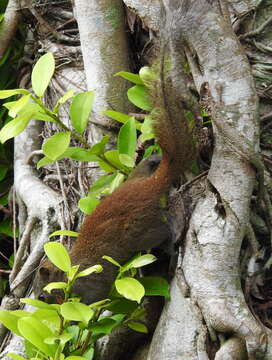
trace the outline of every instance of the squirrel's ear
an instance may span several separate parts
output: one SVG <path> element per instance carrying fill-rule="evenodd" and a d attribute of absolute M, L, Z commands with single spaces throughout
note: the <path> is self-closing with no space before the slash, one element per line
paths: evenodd
<path fill-rule="evenodd" d="M 50 272 L 48 268 L 43 266 L 39 269 L 39 274 L 42 280 L 46 281 L 49 280 Z"/>

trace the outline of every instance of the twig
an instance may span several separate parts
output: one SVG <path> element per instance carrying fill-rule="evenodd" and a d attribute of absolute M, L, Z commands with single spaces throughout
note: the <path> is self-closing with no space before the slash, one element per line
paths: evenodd
<path fill-rule="evenodd" d="M 258 27 L 258 28 L 254 30 L 239 36 L 239 39 L 242 40 L 249 37 L 254 37 L 256 35 L 260 35 L 267 25 L 268 26 L 272 21 L 272 16 L 267 19 L 267 20 L 263 22 L 263 24 Z"/>
<path fill-rule="evenodd" d="M 137 120 L 139 120 L 144 121 L 146 116 L 147 116 L 147 114 L 133 113 L 129 113 L 128 115 L 135 118 Z"/>
<path fill-rule="evenodd" d="M 34 226 L 37 220 L 35 217 L 31 217 L 27 220 L 26 225 L 24 231 L 22 235 L 20 243 L 15 259 L 14 264 L 11 275 L 10 276 L 10 283 L 13 281 L 17 274 L 19 270 L 22 260 L 25 250 L 30 241 L 30 236 Z"/>
<path fill-rule="evenodd" d="M 17 247 L 16 230 L 16 191 L 14 186 L 13 188 L 12 197 L 12 201 L 13 219 L 13 242 L 14 254 L 14 258 L 16 257 Z"/>
<path fill-rule="evenodd" d="M 44 155 L 42 150 L 36 150 L 32 152 L 27 159 L 26 162 L 27 165 L 31 165 L 32 160 L 35 156 L 39 156 Z"/>
<path fill-rule="evenodd" d="M 10 216 L 12 213 L 9 209 L 5 208 L 4 206 L 0 204 L 0 211 L 1 211 Z"/>
<path fill-rule="evenodd" d="M 0 273 L 9 274 L 11 273 L 11 270 L 8 270 L 0 269 Z"/>
<path fill-rule="evenodd" d="M 271 118 L 272 118 L 272 111 L 264 115 L 260 118 L 261 122 L 263 122 Z"/>
<path fill-rule="evenodd" d="M 209 170 L 207 170 L 202 173 L 198 175 L 191 180 L 190 180 L 181 186 L 181 187 L 178 192 L 181 192 L 182 193 L 195 182 L 197 181 L 208 174 Z"/>
<path fill-rule="evenodd" d="M 65 191 L 62 177 L 58 161 L 56 161 L 57 174 L 58 174 L 59 181 L 62 194 L 62 196 L 64 204 L 64 209 L 65 207 L 70 217 L 69 207 L 66 194 Z M 64 223 L 66 217 L 64 215 L 63 217 L 63 221 Z M 63 239 L 63 236 L 61 236 L 60 240 L 62 243 Z"/>

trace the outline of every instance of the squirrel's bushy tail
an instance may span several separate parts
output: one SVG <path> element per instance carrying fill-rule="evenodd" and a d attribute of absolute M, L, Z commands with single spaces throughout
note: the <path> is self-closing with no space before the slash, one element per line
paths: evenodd
<path fill-rule="evenodd" d="M 162 162 L 167 163 L 168 167 L 169 177 L 173 180 L 179 176 L 184 171 L 190 167 L 194 158 L 195 154 L 193 136 L 190 126 L 187 114 L 185 109 L 182 108 L 182 98 L 181 94 L 178 94 L 172 83 L 170 70 L 166 69 L 161 64 L 159 71 L 159 79 L 153 83 L 152 89 L 153 109 L 151 114 L 153 121 L 153 126 L 154 132 L 163 153 Z"/>

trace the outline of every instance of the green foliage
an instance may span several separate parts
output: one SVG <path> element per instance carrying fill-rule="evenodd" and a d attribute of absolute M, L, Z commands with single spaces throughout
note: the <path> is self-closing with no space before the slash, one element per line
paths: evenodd
<path fill-rule="evenodd" d="M 94 100 L 94 94 L 91 90 L 87 92 L 79 94 L 74 97 L 70 107 L 70 115 L 72 124 L 74 128 L 78 133 L 82 134 L 86 128 L 89 118 L 90 112 L 91 112 Z"/>
<path fill-rule="evenodd" d="M 99 178 L 95 185 L 91 187 L 88 196 L 79 200 L 78 206 L 84 213 L 91 213 L 99 203 L 100 194 L 109 194 L 117 188 L 126 178 L 135 165 L 137 140 L 137 130 L 142 133 L 140 139 L 143 142 L 154 138 L 151 116 L 147 116 L 143 123 L 136 121 L 134 117 L 111 110 L 105 110 L 104 114 L 123 124 L 119 132 L 116 150 L 107 151 L 106 146 L 109 140 L 109 136 L 104 136 L 99 142 L 90 147 L 82 135 L 86 129 L 94 101 L 94 93 L 90 91 L 76 94 L 70 89 L 60 98 L 52 109 L 46 107 L 41 99 L 47 89 L 55 69 L 55 61 L 52 53 L 47 53 L 38 60 L 33 69 L 31 78 L 34 94 L 25 89 L 0 90 L 0 99 L 8 99 L 13 96 L 22 96 L 17 99 L 5 104 L 9 115 L 12 120 L 6 123 L 0 131 L 0 142 L 4 143 L 22 132 L 27 126 L 31 119 L 54 122 L 63 130 L 55 134 L 46 140 L 42 147 L 44 157 L 37 162 L 37 169 L 65 158 L 83 162 L 97 162 L 100 168 L 110 174 Z M 154 73 L 145 66 L 139 75 L 126 72 L 120 72 L 116 74 L 136 84 L 128 90 L 128 97 L 131 102 L 140 108 L 148 111 L 152 110 L 149 99 L 147 85 L 151 78 L 154 80 Z M 60 107 L 67 101 L 71 101 L 70 108 L 71 130 L 60 120 L 59 113 Z M 72 136 L 81 146 L 75 147 L 68 147 Z M 150 154 L 156 148 L 151 147 L 149 151 Z"/>
<path fill-rule="evenodd" d="M 36 309 L 32 314 L 22 310 L 10 311 L 0 311 L 0 322 L 14 333 L 26 339 L 26 350 L 29 359 L 61 360 L 66 359 L 74 360 L 87 358 L 93 360 L 95 342 L 101 337 L 109 334 L 117 327 L 121 325 L 127 326 L 135 331 L 147 333 L 148 331 L 144 323 L 145 311 L 142 302 L 144 295 L 150 293 L 152 288 L 152 295 L 158 295 L 162 292 L 169 297 L 167 284 L 167 292 L 165 286 L 166 280 L 157 278 L 150 278 L 145 282 L 145 278 L 135 279 L 136 269 L 149 264 L 157 259 L 151 254 L 145 255 L 139 254 L 122 266 L 109 256 L 103 257 L 118 267 L 118 275 L 108 299 L 102 299 L 95 303 L 87 305 L 80 302 L 78 298 L 72 297 L 71 290 L 77 278 L 89 275 L 94 272 L 98 273 L 102 271 L 101 265 L 95 265 L 79 272 L 79 265 L 73 266 L 65 248 L 59 243 L 50 242 L 45 245 L 45 251 L 50 260 L 59 268 L 66 272 L 67 282 L 48 284 L 44 289 L 50 292 L 55 289 L 64 289 L 64 302 L 60 304 L 48 304 L 39 300 L 26 298 L 21 300 L 22 303 L 32 305 Z M 15 354 L 9 354 L 13 359 L 18 360 L 25 359 Z M 110 310 L 112 315 L 106 315 L 105 310 Z M 163 291 L 159 288 L 163 283 Z M 144 283 L 148 284 L 146 289 Z"/>
<path fill-rule="evenodd" d="M 35 65 L 32 71 L 31 79 L 32 81 L 32 86 L 33 90 L 38 97 L 42 97 L 44 94 L 54 73 L 55 69 L 55 61 L 52 53 L 47 53 L 40 58 Z"/>

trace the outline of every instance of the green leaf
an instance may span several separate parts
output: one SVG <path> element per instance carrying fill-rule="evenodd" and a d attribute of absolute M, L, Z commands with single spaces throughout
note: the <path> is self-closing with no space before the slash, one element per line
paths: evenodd
<path fill-rule="evenodd" d="M 36 299 L 26 298 L 21 298 L 20 301 L 22 303 L 27 304 L 40 309 L 46 309 L 51 311 L 55 311 L 51 304 L 48 304 L 42 301 Z"/>
<path fill-rule="evenodd" d="M 153 128 L 153 121 L 151 116 L 147 115 L 145 118 L 143 125 L 142 123 L 141 132 L 142 132 L 141 139 L 143 138 L 143 141 L 151 139 L 155 137 L 154 135 Z"/>
<path fill-rule="evenodd" d="M 106 305 L 110 302 L 112 301 L 109 299 L 104 299 L 90 304 L 89 305 L 90 308 L 96 308 L 101 309 L 108 306 Z"/>
<path fill-rule="evenodd" d="M 26 95 L 30 93 L 28 90 L 22 89 L 13 89 L 11 90 L 0 90 L 0 99 L 5 99 L 10 97 L 14 95 L 21 94 Z"/>
<path fill-rule="evenodd" d="M 36 166 L 37 166 L 37 169 L 41 169 L 40 168 L 54 162 L 54 160 L 50 159 L 49 158 L 45 156 L 46 157 L 41 158 L 38 162 Z"/>
<path fill-rule="evenodd" d="M 87 214 L 91 214 L 95 209 L 100 202 L 101 201 L 95 198 L 97 197 L 93 196 L 89 196 L 87 197 L 81 198 L 78 203 L 78 205 L 81 211 Z"/>
<path fill-rule="evenodd" d="M 116 321 L 110 318 L 103 318 L 97 322 L 92 324 L 88 327 L 89 329 L 90 330 L 96 333 L 109 334 L 113 331 L 112 330 L 119 324 Z"/>
<path fill-rule="evenodd" d="M 7 328 L 15 334 L 19 336 L 21 336 L 20 330 L 18 328 L 18 323 L 19 317 L 12 313 L 14 312 L 10 311 L 2 310 L 4 311 L 0 311 L 0 322 Z"/>
<path fill-rule="evenodd" d="M 78 133 L 82 134 L 86 128 L 92 108 L 94 100 L 94 92 L 92 91 L 88 91 L 79 94 L 75 96 L 71 104 L 70 109 L 70 115 L 72 124 L 74 128 Z"/>
<path fill-rule="evenodd" d="M 133 278 L 126 277 L 126 278 L 121 279 L 115 281 L 115 285 L 117 292 L 126 298 L 130 300 L 136 301 L 139 303 L 145 294 L 145 290 L 141 283 L 137 280 Z"/>
<path fill-rule="evenodd" d="M 56 160 L 53 160 L 47 157 L 42 158 L 37 164 L 37 168 L 39 169 L 41 167 L 54 162 L 54 161 L 63 159 L 64 158 L 71 158 L 72 160 L 88 162 L 99 161 L 101 160 L 95 155 L 91 154 L 89 150 L 86 150 L 79 147 L 68 147 L 65 151 L 64 153 L 59 156 L 58 156 Z"/>
<path fill-rule="evenodd" d="M 86 358 L 81 356 L 76 356 L 72 355 L 74 356 L 69 356 L 64 359 L 66 360 L 86 360 Z M 88 359 L 90 360 L 89 356 Z"/>
<path fill-rule="evenodd" d="M 128 72 L 121 71 L 121 72 L 116 73 L 115 76 L 118 75 L 125 79 L 130 81 L 136 84 L 143 85 L 143 82 L 138 74 L 136 74 Z"/>
<path fill-rule="evenodd" d="M 49 242 L 44 245 L 44 247 L 45 253 L 53 264 L 60 269 L 65 272 L 68 272 L 71 268 L 71 261 L 68 253 L 66 249 L 62 244 L 55 242 Z"/>
<path fill-rule="evenodd" d="M 66 320 L 77 321 L 83 322 L 84 324 L 88 324 L 89 320 L 93 317 L 94 313 L 94 312 L 91 308 L 86 305 L 82 303 L 70 302 L 66 302 L 68 303 L 63 303 L 60 308 L 61 314 Z"/>
<path fill-rule="evenodd" d="M 124 298 L 120 298 L 122 299 L 113 300 L 107 307 L 108 310 L 114 313 L 132 313 L 138 306 L 137 302 L 136 301 L 132 301 Z"/>
<path fill-rule="evenodd" d="M 78 237 L 79 233 L 77 232 L 72 231 L 68 230 L 60 230 L 56 231 L 50 234 L 49 237 L 50 238 L 54 236 L 58 236 L 60 235 L 74 237 Z"/>
<path fill-rule="evenodd" d="M 139 72 L 139 75 L 144 84 L 148 86 L 152 85 L 154 82 L 154 81 L 158 80 L 158 74 L 155 73 L 151 67 L 145 66 L 141 68 Z"/>
<path fill-rule="evenodd" d="M 135 155 L 137 139 L 137 135 L 136 130 L 135 121 L 133 117 L 131 117 L 121 128 L 119 132 L 118 139 L 118 150 L 120 155 L 119 156 L 124 154 L 129 156 L 131 159 Z M 133 167 L 134 165 L 134 160 L 132 166 Z"/>
<path fill-rule="evenodd" d="M 22 96 L 19 100 L 18 100 L 14 102 L 13 106 L 10 108 L 9 112 L 9 116 L 13 117 L 13 118 L 17 116 L 18 112 L 22 110 L 29 101 L 31 94 L 30 94 Z"/>
<path fill-rule="evenodd" d="M 163 296 L 167 298 L 170 298 L 169 289 L 169 285 L 167 281 L 164 278 L 160 277 L 142 277 L 144 278 L 139 278 L 138 281 L 144 286 L 145 290 L 145 294 L 149 296 Z"/>
<path fill-rule="evenodd" d="M 58 132 L 46 140 L 46 141 L 42 146 L 43 153 L 49 158 L 53 160 L 55 160 L 64 153 L 67 148 L 68 148 L 70 141 L 71 133 L 69 132 Z"/>
<path fill-rule="evenodd" d="M 121 265 L 111 257 L 109 256 L 104 255 L 103 257 L 102 255 L 102 259 L 106 260 L 113 264 L 119 268 L 121 268 Z"/>
<path fill-rule="evenodd" d="M 13 358 L 11 359 L 18 360 L 25 360 L 27 359 L 17 354 L 13 353 L 8 353 L 4 355 Z"/>
<path fill-rule="evenodd" d="M 49 345 L 44 343 L 44 339 L 51 337 L 55 334 L 45 325 L 40 321 L 32 317 L 27 317 L 25 318 L 20 318 L 18 321 L 18 327 L 21 335 L 45 354 L 53 357 L 57 349 L 57 345 Z"/>
<path fill-rule="evenodd" d="M 123 170 L 127 168 L 121 163 L 119 158 L 119 154 L 118 150 L 110 150 L 112 151 L 107 151 L 104 155 L 106 159 L 118 169 L 119 169 Z M 113 171 L 115 170 L 114 168 Z M 110 171 L 112 171 L 111 169 Z"/>
<path fill-rule="evenodd" d="M 72 90 L 68 90 L 57 102 L 57 103 L 54 108 L 54 112 L 57 112 L 58 111 L 60 106 L 62 105 L 68 100 L 72 97 L 74 96 L 74 91 Z"/>
<path fill-rule="evenodd" d="M 96 192 L 102 189 L 106 186 L 110 184 L 114 179 L 116 177 L 117 173 L 115 173 L 111 175 L 108 174 L 101 176 L 98 180 L 94 182 L 90 188 L 89 192 Z"/>
<path fill-rule="evenodd" d="M 33 90 L 38 97 L 42 97 L 44 94 L 54 73 L 55 69 L 55 62 L 53 54 L 49 52 L 41 57 L 37 62 L 34 67 L 32 71 L 31 77 L 32 85 Z"/>
<path fill-rule="evenodd" d="M 130 268 L 139 268 L 152 263 L 158 259 L 153 255 L 151 254 L 146 254 L 137 258 L 130 263 Z"/>
<path fill-rule="evenodd" d="M 8 169 L 7 167 L 4 167 L 0 168 L 0 181 L 2 181 L 5 177 L 7 173 Z"/>
<path fill-rule="evenodd" d="M 119 157 L 121 163 L 130 168 L 133 168 L 135 165 L 135 159 L 132 157 L 126 154 L 120 154 Z"/>
<path fill-rule="evenodd" d="M 135 105 L 140 108 L 147 111 L 151 111 L 152 110 L 152 106 L 150 105 L 150 101 L 148 93 L 145 87 L 141 85 L 136 85 L 128 90 L 127 95 L 128 95 L 128 99 Z"/>
<path fill-rule="evenodd" d="M 59 289 L 66 289 L 67 287 L 67 283 L 63 282 L 52 282 L 50 283 L 43 288 L 43 290 L 47 291 L 50 294 L 52 290 Z"/>
<path fill-rule="evenodd" d="M 73 334 L 65 333 L 65 332 L 60 335 L 47 338 L 43 341 L 47 344 L 51 344 L 53 345 L 57 343 L 58 342 L 62 345 L 64 345 L 73 338 Z"/>
<path fill-rule="evenodd" d="M 80 161 L 89 162 L 93 162 L 101 160 L 95 155 L 91 152 L 91 148 L 90 150 L 83 149 L 79 147 L 70 147 L 72 148 L 68 148 L 62 156 L 65 157 L 69 157 L 73 160 Z"/>
<path fill-rule="evenodd" d="M 142 323 L 137 322 L 133 321 L 131 321 L 127 323 L 127 326 L 133 330 L 139 332 L 144 333 L 148 333 L 148 330 L 146 326 Z"/>
<path fill-rule="evenodd" d="M 0 233 L 2 233 L 11 237 L 13 237 L 13 233 L 12 222 L 10 218 L 8 218 L 0 222 Z"/>
<path fill-rule="evenodd" d="M 24 113 L 26 114 L 17 117 L 11 121 L 9 122 L 1 129 L 0 134 L 0 141 L 3 143 L 7 141 L 7 140 L 16 136 L 22 132 L 27 126 L 29 122 L 33 116 L 33 113 Z"/>
<path fill-rule="evenodd" d="M 117 175 L 110 185 L 109 192 L 110 194 L 117 189 L 120 185 L 121 184 L 124 182 L 125 178 L 124 174 L 118 173 L 117 174 Z"/>
<path fill-rule="evenodd" d="M 60 304 L 50 304 L 52 305 L 51 310 L 45 309 L 38 309 L 30 315 L 36 319 L 40 321 L 45 325 L 52 331 L 54 332 L 54 333 L 59 331 L 61 324 L 61 319 L 59 314 L 56 309 L 52 307 L 58 305 L 60 308 Z"/>
<path fill-rule="evenodd" d="M 103 267 L 102 266 L 98 264 L 99 265 L 95 265 L 85 269 L 77 274 L 75 278 L 84 277 L 89 275 L 93 273 L 99 273 L 103 271 Z"/>
<path fill-rule="evenodd" d="M 131 117 L 129 115 L 115 111 L 111 110 L 104 110 L 106 111 L 102 111 L 101 113 L 106 115 L 111 118 L 121 123 L 126 123 Z"/>
<path fill-rule="evenodd" d="M 101 140 L 99 142 L 92 146 L 92 147 L 89 151 L 90 154 L 99 155 L 103 154 L 104 150 L 105 150 L 105 146 L 108 142 L 110 138 L 109 136 L 103 136 Z"/>

